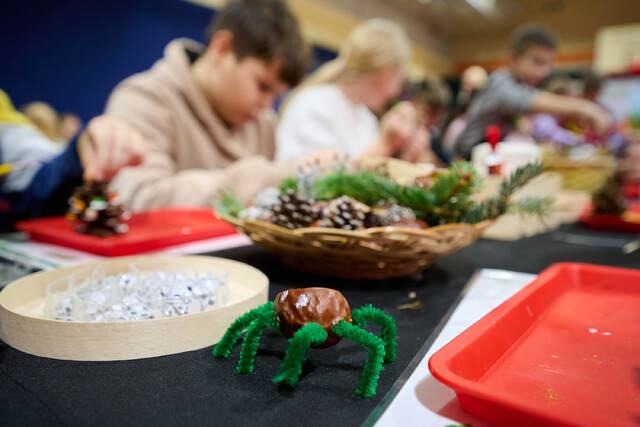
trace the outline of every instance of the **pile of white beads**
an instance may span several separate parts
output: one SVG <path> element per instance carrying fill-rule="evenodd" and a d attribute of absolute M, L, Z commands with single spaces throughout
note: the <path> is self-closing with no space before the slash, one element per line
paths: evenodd
<path fill-rule="evenodd" d="M 47 317 L 57 320 L 99 322 L 135 321 L 170 317 L 201 312 L 224 304 L 226 277 L 209 274 L 188 275 L 180 272 L 152 271 L 134 271 L 99 278 L 87 279 L 79 284 L 63 283 L 47 293 L 47 306 L 45 313 Z"/>

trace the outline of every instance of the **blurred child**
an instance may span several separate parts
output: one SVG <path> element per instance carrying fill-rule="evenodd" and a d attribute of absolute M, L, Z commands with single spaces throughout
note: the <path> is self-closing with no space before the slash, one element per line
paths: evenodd
<path fill-rule="evenodd" d="M 574 146 L 584 142 L 584 138 L 579 134 L 567 129 L 561 125 L 562 117 L 555 116 L 551 114 L 543 113 L 534 115 L 531 119 L 531 135 L 536 142 L 551 142 L 561 146 Z M 571 79 L 567 77 L 556 77 L 549 80 L 543 89 L 553 94 L 563 96 L 576 96 L 572 94 L 571 85 Z"/>
<path fill-rule="evenodd" d="M 469 158 L 473 147 L 483 141 L 486 127 L 490 125 L 499 125 L 504 136 L 512 129 L 514 116 L 530 113 L 545 113 L 574 116 L 589 122 L 599 134 L 605 133 L 611 125 L 611 119 L 601 107 L 594 103 L 583 99 L 552 94 L 548 92 L 540 91 L 535 88 L 551 73 L 553 65 L 556 47 L 555 37 L 545 30 L 537 27 L 527 27 L 517 32 L 512 40 L 510 61 L 508 69 L 499 70 L 491 74 L 486 87 L 470 105 L 468 113 L 468 124 L 456 141 L 454 149 L 456 157 Z"/>
<path fill-rule="evenodd" d="M 110 117 L 102 116 L 93 119 L 78 139 L 73 141 L 64 149 L 43 135 L 35 126 L 28 117 L 15 110 L 8 96 L 0 89 L 0 230 L 7 231 L 16 220 L 61 214 L 66 211 L 68 198 L 75 187 L 81 184 L 83 179 L 89 181 L 100 181 L 109 180 L 122 166 L 139 164 L 143 159 L 147 150 L 146 142 L 138 133 L 119 121 Z"/>
<path fill-rule="evenodd" d="M 283 0 L 236 0 L 230 2 L 215 15 L 209 30 L 208 44 L 204 46 L 189 39 L 174 40 L 165 47 L 164 57 L 149 70 L 128 78 L 115 88 L 108 101 L 106 112 L 130 124 L 148 138 L 151 148 L 145 162 L 137 168 L 125 168 L 114 179 L 112 187 L 126 204 L 135 210 L 175 205 L 182 206 L 209 205 L 223 190 L 232 192 L 244 202 L 249 201 L 263 186 L 276 185 L 285 177 L 294 173 L 297 161 L 278 163 L 272 162 L 275 150 L 274 131 L 275 116 L 272 107 L 276 97 L 301 80 L 307 65 L 307 51 L 297 22 Z M 333 153 L 320 153 L 311 156 L 325 162 L 333 161 Z"/>
<path fill-rule="evenodd" d="M 625 175 L 625 179 L 632 182 L 640 183 L 640 141 L 636 141 L 638 142 L 631 143 L 625 152 L 620 164 L 620 168 Z"/>
<path fill-rule="evenodd" d="M 318 149 L 328 149 L 347 153 L 353 160 L 365 156 L 391 156 L 399 153 L 405 146 L 404 159 L 415 162 L 428 146 L 426 129 L 421 126 L 419 115 L 414 106 L 407 102 L 399 103 L 384 115 L 379 122 L 375 114 L 401 93 L 410 52 L 410 42 L 404 30 L 393 22 L 381 19 L 374 19 L 361 24 L 352 31 L 342 45 L 338 57 L 322 66 L 291 94 L 281 109 L 277 132 L 276 159 L 286 160 L 309 154 Z"/>
<path fill-rule="evenodd" d="M 460 87 L 452 106 L 449 115 L 446 125 L 458 117 L 466 112 L 470 103 L 476 94 L 485 87 L 488 79 L 488 75 L 486 71 L 483 67 L 477 65 L 473 65 L 464 70 L 460 78 Z"/>
<path fill-rule="evenodd" d="M 45 102 L 35 101 L 27 104 L 22 107 L 22 111 L 43 135 L 52 141 L 57 141 L 59 136 L 58 130 L 59 128 L 59 117 L 55 109 Z"/>
<path fill-rule="evenodd" d="M 457 139 L 464 130 L 467 124 L 467 111 L 470 104 L 481 90 L 485 87 L 488 79 L 487 71 L 479 65 L 467 67 L 463 72 L 460 79 L 460 88 L 452 105 L 443 126 L 443 135 L 440 146 L 437 150 L 439 156 L 444 159 L 448 163 L 453 157 L 454 144 Z"/>
<path fill-rule="evenodd" d="M 80 118 L 75 114 L 71 113 L 61 113 L 60 117 L 58 129 L 58 136 L 59 140 L 66 143 L 76 137 L 78 133 L 82 127 L 82 122 Z"/>
<path fill-rule="evenodd" d="M 618 123 L 614 123 L 610 130 L 603 138 L 596 134 L 591 129 L 587 129 L 586 136 L 592 143 L 599 143 L 604 142 L 609 152 L 614 155 L 619 157 L 623 156 L 626 149 L 629 144 L 630 138 L 619 129 Z M 582 97 L 601 106 L 607 113 L 610 117 L 613 122 L 615 120 L 612 112 L 599 102 L 599 97 L 602 85 L 602 81 L 598 75 L 591 71 L 584 75 L 583 80 Z"/>
<path fill-rule="evenodd" d="M 451 101 L 452 96 L 449 88 L 444 82 L 439 79 L 433 78 L 428 78 L 421 82 L 415 95 L 412 97 L 412 101 L 418 110 L 422 121 L 427 130 L 430 141 L 431 150 L 425 150 L 421 161 L 425 162 L 441 164 L 447 160 L 447 156 L 441 153 L 441 148 L 443 133 L 443 128 Z"/>

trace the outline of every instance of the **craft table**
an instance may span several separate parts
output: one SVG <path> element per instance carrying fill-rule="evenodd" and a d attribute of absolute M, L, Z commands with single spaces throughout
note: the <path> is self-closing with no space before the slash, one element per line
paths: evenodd
<path fill-rule="evenodd" d="M 575 225 L 563 226 L 560 230 L 512 242 L 481 240 L 471 246 L 439 259 L 419 277 L 380 281 L 348 281 L 314 277 L 285 268 L 272 256 L 254 245 L 216 252 L 211 254 L 248 263 L 262 270 L 270 279 L 270 297 L 287 288 L 320 285 L 340 289 L 354 308 L 369 303 L 395 316 L 398 329 L 398 359 L 382 371 L 376 397 L 369 399 L 358 398 L 354 393 L 366 356 L 364 349 L 346 340 L 329 349 L 309 351 L 300 382 L 295 390 L 273 384 L 271 380 L 277 373 L 287 345 L 286 340 L 269 331 L 262 339 L 253 375 L 240 375 L 235 372 L 239 345 L 229 359 L 213 359 L 210 348 L 158 358 L 115 362 L 75 362 L 47 359 L 28 355 L 0 343 L 0 425 L 120 426 L 277 425 L 335 425 L 346 426 L 376 423 L 415 366 L 409 364 L 428 341 L 446 314 L 458 304 L 462 290 L 476 271 L 482 268 L 495 268 L 536 274 L 555 262 L 572 261 L 640 268 L 640 251 L 624 254 L 621 247 L 639 236 L 592 232 Z M 409 292 L 415 293 L 423 308 L 415 310 L 399 310 L 397 306 L 410 302 Z"/>

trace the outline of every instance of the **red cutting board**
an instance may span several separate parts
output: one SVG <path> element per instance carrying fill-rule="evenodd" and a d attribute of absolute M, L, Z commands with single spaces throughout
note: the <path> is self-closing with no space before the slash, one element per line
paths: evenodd
<path fill-rule="evenodd" d="M 100 238 L 76 232 L 74 228 L 79 224 L 70 222 L 64 217 L 53 217 L 23 221 L 16 224 L 17 229 L 29 232 L 31 239 L 55 244 L 109 257 L 130 255 L 158 249 L 174 245 L 237 233 L 234 227 L 217 217 L 211 209 L 175 208 L 168 208 L 133 214 L 127 222 L 130 230 L 124 234 Z"/>
<path fill-rule="evenodd" d="M 574 263 L 560 263 L 548 268 L 530 284 L 470 327 L 433 355 L 429 361 L 429 368 L 435 378 L 454 389 L 463 409 L 499 426 L 637 426 L 640 421 L 640 270 L 625 269 Z"/>
<path fill-rule="evenodd" d="M 580 222 L 593 229 L 604 230 L 640 233 L 640 202 L 631 202 L 626 212 L 622 216 L 608 215 L 599 215 L 593 213 L 593 207 L 590 205 L 587 206 L 581 215 Z"/>

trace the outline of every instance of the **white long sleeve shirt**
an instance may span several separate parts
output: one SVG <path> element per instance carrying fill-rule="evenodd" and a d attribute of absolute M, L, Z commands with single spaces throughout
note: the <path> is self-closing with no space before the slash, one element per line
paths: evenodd
<path fill-rule="evenodd" d="M 335 84 L 323 84 L 305 88 L 291 100 L 279 121 L 276 133 L 276 160 L 289 160 L 310 154 L 321 149 L 331 149 L 348 154 L 352 158 L 358 158 L 375 142 L 379 135 L 379 125 L 376 117 L 364 104 L 355 104 L 347 98 Z"/>

